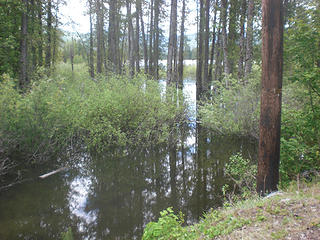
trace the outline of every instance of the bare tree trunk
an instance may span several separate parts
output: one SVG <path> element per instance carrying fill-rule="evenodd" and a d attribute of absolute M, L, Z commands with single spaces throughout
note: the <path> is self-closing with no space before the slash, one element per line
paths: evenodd
<path fill-rule="evenodd" d="M 252 70 L 253 52 L 253 25 L 254 7 L 254 0 L 249 0 L 248 9 L 247 29 L 247 33 L 246 52 L 245 71 L 245 77 L 246 77 L 250 74 Z"/>
<path fill-rule="evenodd" d="M 45 63 L 47 68 L 50 68 L 51 64 L 51 43 L 52 25 L 52 4 L 51 0 L 48 0 L 47 5 L 47 43 L 46 50 Z"/>
<path fill-rule="evenodd" d="M 148 55 L 147 40 L 145 35 L 145 31 L 143 17 L 143 11 L 141 5 L 141 1 L 139 1 L 139 9 L 141 25 L 142 36 L 143 44 L 144 60 L 144 73 L 147 74 L 148 72 Z"/>
<path fill-rule="evenodd" d="M 139 73 L 140 71 L 140 26 L 139 22 L 140 16 L 140 0 L 136 0 L 136 15 L 135 13 L 136 21 L 136 28 L 135 45 L 135 56 L 136 72 Z"/>
<path fill-rule="evenodd" d="M 183 74 L 184 50 L 184 44 L 185 36 L 184 38 L 185 27 L 185 23 L 186 7 L 185 0 L 182 0 L 182 6 L 181 21 L 180 40 L 179 50 L 179 54 L 178 73 L 178 88 L 182 90 L 183 86 Z"/>
<path fill-rule="evenodd" d="M 202 78 L 203 74 L 203 60 L 204 56 L 203 49 L 203 43 L 204 35 L 203 37 L 204 31 L 204 3 L 203 1 L 205 0 L 200 0 L 199 14 L 200 19 L 198 31 L 198 43 L 197 60 L 196 87 L 196 100 L 198 101 L 201 99 L 203 91 L 203 83 Z"/>
<path fill-rule="evenodd" d="M 263 29 L 262 34 L 262 79 L 261 102 L 260 125 L 259 155 L 257 182 L 257 192 L 262 195 L 277 190 L 279 181 L 280 142 L 281 114 L 281 108 L 283 60 L 283 5 L 282 1 L 274 0 L 262 0 L 262 13 L 263 17 L 262 24 Z"/>
<path fill-rule="evenodd" d="M 103 17 L 101 16 L 102 14 L 102 2 L 101 4 L 100 0 L 96 0 L 96 19 L 97 25 L 96 23 L 97 41 L 97 74 L 102 73 L 102 69 L 103 53 L 102 54 L 103 48 L 103 39 L 102 41 L 103 35 Z"/>
<path fill-rule="evenodd" d="M 154 0 L 155 5 L 154 8 L 155 17 L 154 20 L 154 53 L 153 57 L 154 57 L 153 61 L 154 65 L 154 75 L 153 73 L 154 79 L 158 80 L 159 78 L 159 55 L 160 57 L 159 50 L 159 39 L 160 35 L 159 28 L 159 24 L 160 6 L 160 0 Z"/>
<path fill-rule="evenodd" d="M 148 72 L 150 76 L 153 74 L 153 53 L 154 45 L 153 47 L 154 30 L 154 21 L 153 17 L 154 11 L 154 1 L 156 0 L 151 0 L 150 5 L 150 20 L 149 37 L 149 65 Z"/>
<path fill-rule="evenodd" d="M 225 74 L 229 74 L 231 73 L 230 68 L 228 52 L 228 46 L 227 29 L 226 31 L 227 25 L 227 14 L 228 4 L 228 0 L 222 0 L 222 8 L 221 12 L 222 24 L 222 42 L 223 46 L 224 64 L 224 72 Z"/>
<path fill-rule="evenodd" d="M 38 21 L 39 27 L 38 32 L 39 36 L 38 45 L 38 64 L 39 66 L 43 66 L 43 45 L 42 28 L 42 0 L 38 0 Z"/>
<path fill-rule="evenodd" d="M 90 27 L 90 39 L 89 62 L 89 72 L 92 79 L 94 78 L 94 58 L 93 53 L 94 55 L 93 48 L 93 31 L 92 14 L 92 0 L 89 0 L 89 9 Z"/>
<path fill-rule="evenodd" d="M 245 50 L 245 28 L 246 10 L 246 0 L 242 0 L 241 7 L 240 27 L 240 41 L 239 39 L 240 50 L 238 62 L 238 78 L 241 79 L 244 77 L 244 68 Z"/>
<path fill-rule="evenodd" d="M 27 45 L 28 35 L 28 2 L 27 0 L 23 0 L 23 10 L 21 20 L 21 30 L 20 55 L 20 73 L 19 86 L 21 90 L 25 89 L 29 81 L 28 76 L 28 53 Z"/>
<path fill-rule="evenodd" d="M 177 39 L 177 0 L 171 0 L 171 5 L 170 24 L 169 44 L 168 48 L 167 67 L 167 86 L 172 85 L 175 80 L 176 82 L 176 79 L 174 79 L 174 72 L 176 72 L 176 69 L 174 69 L 174 60 L 176 59 Z"/>
<path fill-rule="evenodd" d="M 118 12 L 117 1 L 109 1 L 109 23 L 108 44 L 108 59 L 111 65 L 112 65 L 111 68 L 112 72 L 116 73 L 120 73 L 121 69 L 120 57 L 119 44 L 119 27 L 118 16 L 117 18 Z"/>
<path fill-rule="evenodd" d="M 204 46 L 204 52 L 203 75 L 203 79 L 202 77 L 203 83 L 202 82 L 203 88 L 203 95 L 207 97 L 209 90 L 209 85 L 210 83 L 208 78 L 209 64 L 209 43 L 210 31 L 209 27 L 210 13 L 210 0 L 206 0 L 205 5 L 205 27 Z"/>
<path fill-rule="evenodd" d="M 127 15 L 128 29 L 128 48 L 129 64 L 129 68 L 130 76 L 133 76 L 135 72 L 135 68 L 134 49 L 134 36 L 132 20 L 131 11 L 131 5 L 130 0 L 126 0 Z"/>
<path fill-rule="evenodd" d="M 217 16 L 218 0 L 215 0 L 214 7 L 214 12 L 213 27 L 213 31 L 212 40 L 210 56 L 210 63 L 208 77 L 208 81 L 212 82 L 212 76 L 214 61 L 215 48 L 216 40 L 216 22 Z"/>

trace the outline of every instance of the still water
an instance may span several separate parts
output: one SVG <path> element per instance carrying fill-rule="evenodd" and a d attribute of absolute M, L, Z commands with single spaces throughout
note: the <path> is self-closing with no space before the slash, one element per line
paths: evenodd
<path fill-rule="evenodd" d="M 30 171 L 30 176 L 32 180 L 16 186 L 7 191 L 0 194 L 0 239 L 61 239 L 61 233 L 71 228 L 75 239 L 140 239 L 146 224 L 159 216 L 159 212 L 167 207 L 172 206 L 176 212 L 180 211 L 185 214 L 186 223 L 192 223 L 198 220 L 204 212 L 211 208 L 221 206 L 223 198 L 221 188 L 226 182 L 224 167 L 231 155 L 240 151 L 245 155 L 255 158 L 256 148 L 255 143 L 243 138 L 213 136 L 201 129 L 195 129 L 195 124 L 191 123 L 186 132 L 176 144 L 160 146 L 150 149 L 130 150 L 124 154 L 107 153 L 102 155 L 89 155 L 83 152 L 73 157 L 73 164 L 70 169 L 42 180 L 37 177 L 52 170 L 52 168 L 44 167 Z M 190 103 L 194 102 L 195 96 L 195 82 L 190 80 L 184 82 L 184 92 L 191 98 Z M 195 105 L 191 103 L 191 109 L 195 109 Z"/>

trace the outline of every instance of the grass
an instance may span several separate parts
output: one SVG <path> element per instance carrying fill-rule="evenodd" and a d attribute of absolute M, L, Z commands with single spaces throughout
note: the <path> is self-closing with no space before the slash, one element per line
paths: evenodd
<path fill-rule="evenodd" d="M 268 198 L 261 198 L 254 196 L 250 199 L 236 203 L 236 204 L 216 210 L 207 213 L 200 222 L 194 225 L 185 227 L 176 227 L 169 230 L 173 235 L 168 234 L 163 238 L 159 235 L 155 238 L 146 238 L 146 233 L 143 239 L 225 239 L 298 239 L 319 239 L 320 233 L 320 181 L 313 181 L 315 182 L 301 184 L 304 186 L 291 185 L 288 189 Z M 148 225 L 145 231 L 145 234 L 148 230 Z"/>

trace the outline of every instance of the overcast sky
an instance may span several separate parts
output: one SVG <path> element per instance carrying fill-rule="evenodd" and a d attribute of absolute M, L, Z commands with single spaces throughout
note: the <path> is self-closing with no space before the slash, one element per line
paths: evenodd
<path fill-rule="evenodd" d="M 66 31 L 72 32 L 87 33 L 89 32 L 89 16 L 86 16 L 85 13 L 87 11 L 86 0 L 68 0 L 66 5 L 61 6 L 60 10 L 62 26 L 61 28 Z M 196 26 L 195 22 L 196 18 L 196 0 L 189 0 L 187 6 L 190 11 L 187 23 L 186 21 L 187 34 L 192 34 L 196 33 Z M 168 32 L 169 24 L 169 15 L 168 19 L 162 22 L 162 28 Z M 168 5 L 169 1 L 170 0 L 166 0 Z M 169 14 L 169 8 L 168 10 L 168 16 Z"/>

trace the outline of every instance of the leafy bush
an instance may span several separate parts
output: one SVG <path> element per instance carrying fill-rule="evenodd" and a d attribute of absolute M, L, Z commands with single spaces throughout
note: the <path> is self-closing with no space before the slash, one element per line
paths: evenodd
<path fill-rule="evenodd" d="M 234 134 L 242 136 L 249 136 L 258 139 L 258 131 L 260 92 L 260 69 L 256 66 L 254 66 L 254 71 L 247 84 L 242 84 L 236 79 L 231 78 L 230 76 L 226 76 L 222 82 L 215 82 L 214 88 L 215 88 L 214 97 L 199 108 L 199 114 L 203 125 L 219 134 L 225 135 Z M 224 83 L 228 82 L 227 87 Z"/>
<path fill-rule="evenodd" d="M 252 162 L 252 161 L 243 157 L 242 153 L 238 153 L 231 156 L 229 161 L 225 167 L 225 174 L 232 182 L 234 184 L 232 189 L 230 189 L 229 185 L 224 185 L 223 189 L 224 195 L 228 197 L 229 202 L 236 200 L 240 197 L 245 198 L 255 192 L 256 188 L 256 184 L 257 164 Z M 228 194 L 228 190 L 232 190 L 232 192 Z M 238 195 L 235 194 L 237 190 Z"/>
<path fill-rule="evenodd" d="M 158 84 L 142 75 L 137 76 L 132 79 L 126 76 L 119 76 L 99 77 L 94 81 L 90 79 L 84 65 L 77 65 L 74 74 L 70 70 L 70 66 L 66 64 L 57 65 L 57 71 L 49 78 L 45 78 L 32 83 L 31 89 L 26 94 L 22 95 L 15 89 L 13 80 L 8 78 L 0 84 L 0 110 L 2 114 L 0 120 L 0 135 L 5 145 L 12 151 L 18 151 L 31 159 L 38 160 L 51 154 L 61 152 L 63 148 L 76 146 L 74 144 L 84 144 L 91 149 L 102 151 L 115 147 L 137 146 L 141 145 L 146 146 L 160 143 L 165 141 L 170 132 L 170 127 L 185 120 L 186 106 L 167 102 L 165 97 L 161 95 L 161 90 Z"/>

